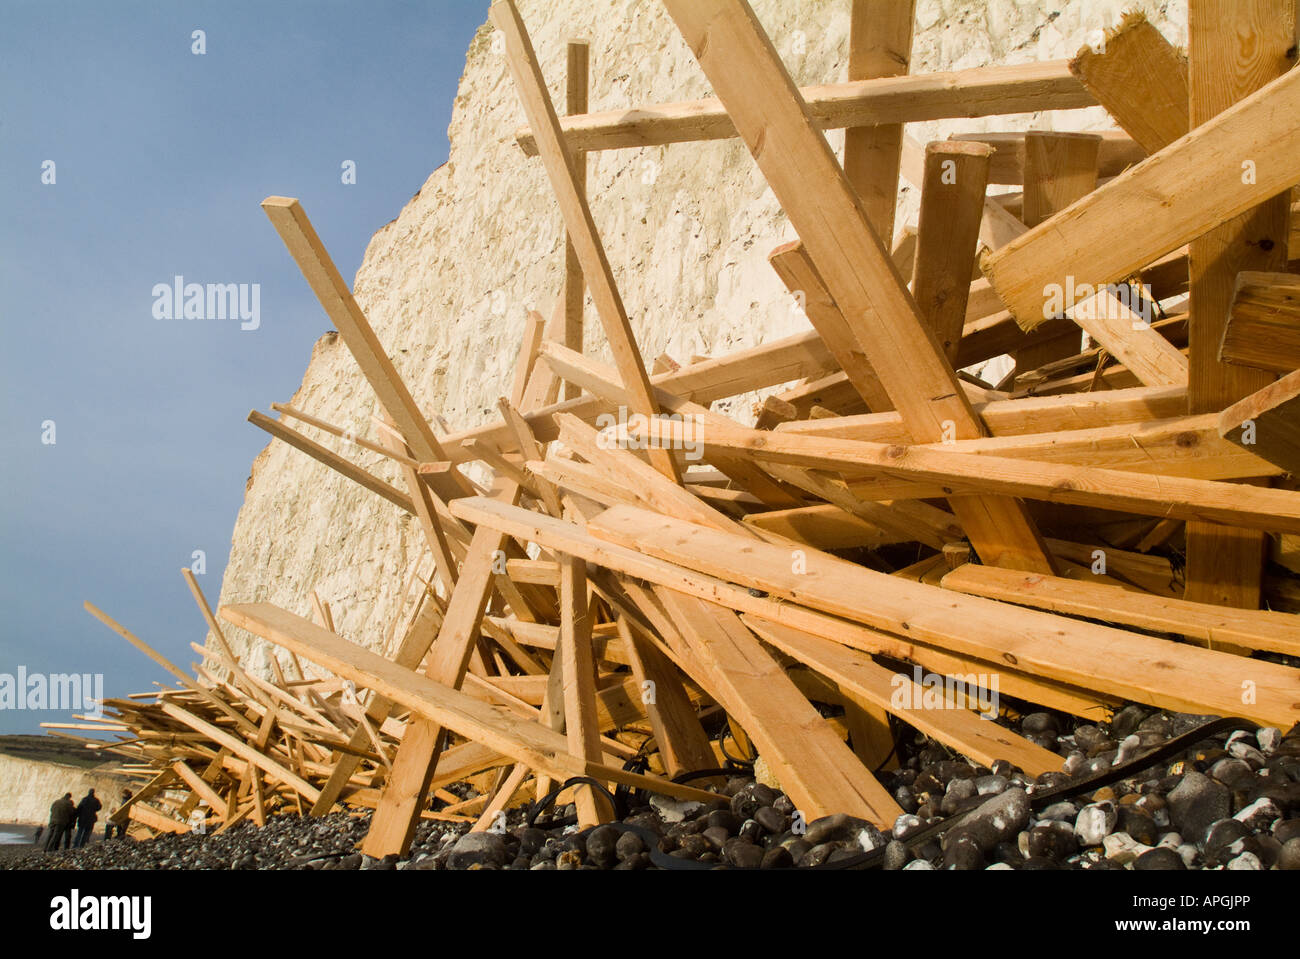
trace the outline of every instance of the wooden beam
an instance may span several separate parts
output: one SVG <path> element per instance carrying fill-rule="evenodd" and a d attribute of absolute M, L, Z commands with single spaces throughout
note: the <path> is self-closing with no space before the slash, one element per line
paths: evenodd
<path fill-rule="evenodd" d="M 989 162 L 994 150 L 985 144 L 957 141 L 940 141 L 927 144 L 918 226 L 918 244 L 912 279 L 912 294 L 919 311 L 933 329 L 950 364 L 956 365 L 965 324 L 971 277 L 983 214 Z"/>
<path fill-rule="evenodd" d="M 1077 616 L 1164 633 L 1177 633 L 1212 649 L 1228 647 L 1271 651 L 1293 656 L 1300 655 L 1300 616 L 1255 610 L 1243 610 L 1152 595 L 1119 587 L 966 564 L 947 574 L 940 583 L 945 589 L 1073 616 Z"/>
<path fill-rule="evenodd" d="M 858 127 L 942 119 L 1084 108 L 1096 105 L 1095 99 L 1070 72 L 1067 61 L 1051 61 L 894 77 L 806 87 L 800 90 L 819 129 Z M 563 120 L 559 128 L 572 149 L 595 151 L 731 138 L 738 135 L 727 110 L 714 99 L 616 109 Z M 526 155 L 538 155 L 534 129 L 522 127 L 515 136 Z"/>
<path fill-rule="evenodd" d="M 410 497 L 388 483 L 376 477 L 301 433 L 253 409 L 246 420 L 274 437 L 283 441 L 358 484 L 382 497 L 406 512 L 415 515 L 415 507 Z"/>
<path fill-rule="evenodd" d="M 588 775 L 627 784 L 679 798 L 705 800 L 713 793 L 584 761 L 568 752 L 563 735 L 520 717 L 512 708 L 485 703 L 398 665 L 341 638 L 306 620 L 267 603 L 222 606 L 221 615 L 231 622 L 324 667 L 339 676 L 373 690 L 431 722 L 435 722 L 471 740 L 557 778 Z"/>
<path fill-rule="evenodd" d="M 416 457 L 423 462 L 446 459 L 425 415 L 420 410 L 322 243 L 298 200 L 294 198 L 271 196 L 263 200 L 261 206 L 298 265 L 304 276 L 376 394 L 382 407 L 392 419 Z M 451 475 L 435 482 L 435 488 L 444 500 L 472 492 L 462 480 L 458 485 L 459 474 Z"/>
<path fill-rule="evenodd" d="M 538 138 L 539 151 L 560 208 L 561 215 L 608 340 L 617 368 L 629 395 L 633 411 L 651 417 L 656 411 L 652 389 L 604 248 L 585 197 L 570 145 L 565 139 L 530 40 L 513 0 L 495 0 L 490 10 L 491 20 L 504 37 L 507 60 L 526 116 Z M 676 478 L 675 466 L 667 451 L 657 450 L 650 453 L 651 463 L 666 475 Z"/>
<path fill-rule="evenodd" d="M 1077 304 L 1068 311 L 1068 315 L 1099 344 L 1126 366 L 1143 385 L 1155 387 L 1186 386 L 1188 382 L 1188 362 L 1185 356 L 1145 320 L 1106 288 Z"/>
<path fill-rule="evenodd" d="M 904 674 L 898 674 L 876 663 L 868 656 L 827 640 L 792 628 L 745 616 L 745 621 L 762 639 L 845 688 L 892 713 L 922 733 L 957 750 L 978 763 L 989 764 L 998 759 L 1008 760 L 1031 775 L 1060 770 L 1063 758 L 991 722 L 966 709 L 922 709 L 922 689 Z M 1020 576 L 1025 574 L 1007 571 L 1011 575 Z"/>
<path fill-rule="evenodd" d="M 564 331 L 563 342 L 566 347 L 579 353 L 584 352 L 584 311 L 585 289 L 581 262 L 570 235 L 566 229 L 562 298 L 564 306 Z M 589 109 L 589 44 L 585 41 L 570 41 L 567 46 L 566 93 L 566 113 L 570 115 L 585 115 Z M 587 189 L 587 161 L 585 152 L 575 149 L 572 153 L 574 176 L 580 195 L 585 198 Z M 570 383 L 564 387 L 564 399 L 575 399 L 582 392 Z"/>
<path fill-rule="evenodd" d="M 1215 413 L 1270 384 L 1272 377 L 1268 372 L 1222 363 L 1218 358 L 1239 270 L 1279 271 L 1286 269 L 1290 193 L 1276 190 L 1190 243 L 1189 413 Z M 1294 0 L 1189 0 L 1190 112 L 1192 126 L 1212 124 L 1277 85 L 1297 78 L 1290 72 L 1296 40 L 1296 8 Z M 1213 528 L 1192 522 L 1187 529 L 1187 600 L 1258 609 L 1260 605 L 1266 542 L 1259 532 Z M 1238 181 L 1248 178 L 1241 170 L 1243 163 L 1261 165 L 1266 161 L 1239 143 L 1236 147 Z M 1272 134 L 1300 133 L 1293 110 Z"/>
<path fill-rule="evenodd" d="M 1162 256 L 1300 182 L 1300 127 L 1290 121 L 1300 110 L 1300 72 L 1292 71 L 1260 89 L 1026 234 L 985 258 L 981 267 L 1022 328 L 1031 329 L 1054 315 L 1046 308 L 1060 293 L 1064 310 L 1095 292 L 1095 286 L 1121 280 Z M 1143 230 L 1124 230 L 1120 224 L 1142 222 Z"/>
<path fill-rule="evenodd" d="M 690 439 L 708 452 L 716 447 L 735 452 L 745 452 L 762 462 L 786 463 L 806 467 L 881 474 L 887 478 L 942 484 L 955 502 L 961 502 L 960 493 L 994 493 L 1164 517 L 1202 520 L 1272 531 L 1300 532 L 1300 493 L 1198 480 L 1052 463 L 1033 463 L 1009 458 L 950 452 L 943 446 L 925 447 L 866 443 L 695 424 Z M 665 443 L 684 442 L 679 425 L 660 420 L 631 430 Z"/>
<path fill-rule="evenodd" d="M 1025 142 L 1027 134 L 1023 131 L 1014 132 L 966 133 L 953 134 L 949 139 L 985 143 L 996 150 L 990 161 L 988 183 L 1002 185 L 1023 185 L 1025 181 Z M 1102 179 L 1112 178 L 1145 158 L 1148 153 L 1125 132 L 1112 130 L 1097 131 L 1101 138 L 1098 160 L 1098 176 Z"/>
<path fill-rule="evenodd" d="M 1219 354 L 1221 362 L 1284 373 L 1300 368 L 1300 276 L 1289 273 L 1243 271 L 1238 273 Z"/>
<path fill-rule="evenodd" d="M 1030 130 L 1025 137 L 1025 177 L 1022 221 L 1029 227 L 1035 227 L 1096 188 L 1098 174 L 1098 161 L 1101 139 L 1097 134 Z"/>
<path fill-rule="evenodd" d="M 1125 14 L 1119 25 L 1105 34 L 1104 41 L 1097 49 L 1085 45 L 1070 62 L 1070 70 L 1107 110 L 1121 127 L 1150 155 L 1188 133 L 1191 125 L 1189 118 L 1188 68 L 1186 58 L 1137 10 Z"/>
<path fill-rule="evenodd" d="M 751 737 L 786 792 L 808 821 L 840 811 L 864 818 L 882 828 L 888 828 L 902 812 L 890 795 L 875 779 L 761 646 L 732 610 L 661 589 L 656 593 L 673 618 L 683 640 L 708 679 L 715 696 Z"/>
<path fill-rule="evenodd" d="M 1219 435 L 1255 455 L 1290 473 L 1300 475 L 1300 369 L 1227 408 L 1220 416 L 1218 425 Z"/>
<path fill-rule="evenodd" d="M 1293 669 L 1193 647 L 1179 647 L 1165 641 L 958 594 L 865 569 L 822 553 L 807 552 L 801 572 L 793 570 L 788 547 L 761 543 L 628 507 L 613 507 L 588 524 L 588 535 L 714 577 L 887 631 L 905 630 L 909 636 L 1058 680 L 1089 686 L 1144 702 L 1183 703 L 1192 711 L 1267 715 L 1285 722 L 1300 714 L 1300 673 Z M 1257 681 L 1257 703 L 1242 704 L 1241 678 Z M 696 588 L 679 577 L 674 589 Z M 716 588 L 702 583 L 698 587 L 716 592 Z"/>
<path fill-rule="evenodd" d="M 865 215 L 878 236 L 890 241 L 894 234 L 894 219 L 897 202 L 900 154 L 904 132 L 902 124 L 880 124 L 846 129 L 843 165 L 847 178 L 859 195 Z M 916 0 L 889 0 L 883 3 L 870 0 L 854 0 L 851 4 L 847 79 L 851 82 L 906 75 L 909 68 Z"/>
<path fill-rule="evenodd" d="M 975 437 L 983 431 L 932 332 L 926 326 L 888 254 L 866 220 L 857 197 L 757 19 L 745 0 L 664 0 L 801 239 L 807 253 L 881 383 L 917 440 Z M 958 502 L 954 507 L 985 562 L 1019 568 L 1051 570 L 1051 562 L 1021 503 L 991 498 Z"/>

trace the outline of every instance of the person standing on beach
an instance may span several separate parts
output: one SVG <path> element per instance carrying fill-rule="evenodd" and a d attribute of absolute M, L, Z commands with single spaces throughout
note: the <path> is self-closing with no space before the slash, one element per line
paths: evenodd
<path fill-rule="evenodd" d="M 114 813 L 106 817 L 105 832 L 105 841 L 109 840 L 113 838 L 115 828 L 118 839 L 125 838 L 126 832 L 126 823 L 113 824 L 112 815 L 116 815 L 119 810 L 130 801 L 132 794 L 130 790 L 123 789 L 122 794 L 121 802 L 114 812 Z"/>
<path fill-rule="evenodd" d="M 103 806 L 95 796 L 94 790 L 90 789 L 87 794 L 76 807 L 76 815 L 77 829 L 73 844 L 74 848 L 82 848 L 87 842 L 97 820 L 97 813 Z"/>
<path fill-rule="evenodd" d="M 76 807 L 73 802 L 71 793 L 67 793 L 52 804 L 49 827 L 49 834 L 44 847 L 45 851 L 58 850 L 61 841 L 64 849 L 68 848 L 72 835 L 72 826 L 76 817 Z"/>

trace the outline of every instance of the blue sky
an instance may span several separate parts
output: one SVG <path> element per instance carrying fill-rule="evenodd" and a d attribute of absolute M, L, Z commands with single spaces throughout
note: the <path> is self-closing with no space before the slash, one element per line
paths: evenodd
<path fill-rule="evenodd" d="M 446 128 L 469 41 L 487 16 L 488 0 L 337 2 L 74 2 L 5 0 L 0 43 L 0 298 L 3 455 L 0 474 L 0 673 L 103 673 L 107 696 L 147 690 L 165 674 L 81 609 L 83 600 L 94 602 L 187 671 L 205 628 L 179 573 L 197 549 L 207 554 L 203 588 L 215 605 L 249 466 L 267 437 L 244 420 L 249 409 L 288 399 L 299 384 L 314 342 L 331 327 L 258 204 L 268 194 L 298 196 L 345 278 L 352 280 L 370 236 L 397 213 L 447 155 Z M 152 288 L 178 275 L 190 282 L 260 284 L 260 328 L 242 331 L 238 320 L 156 320 Z M 66 714 L 0 708 L 0 733 L 37 732 L 39 721 L 62 721 Z M 356 185 L 342 184 L 342 163 L 355 161 Z M 194 30 L 204 30 L 206 53 L 192 53 Z M 54 161 L 54 184 L 41 182 L 46 161 Z"/>

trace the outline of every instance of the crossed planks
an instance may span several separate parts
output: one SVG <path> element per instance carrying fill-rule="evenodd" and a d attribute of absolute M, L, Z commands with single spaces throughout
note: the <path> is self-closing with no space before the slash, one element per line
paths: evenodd
<path fill-rule="evenodd" d="M 767 36 L 744 0 L 666 0 L 666 5 L 800 237 L 809 261 L 807 275 L 819 277 L 880 383 L 918 441 L 977 437 L 984 432 L 932 330 L 928 328 L 880 241 L 871 228 L 854 191 Z M 1052 562 L 1022 504 L 1010 499 L 991 496 L 956 500 L 951 505 L 986 563 L 1052 573 Z M 856 361 L 851 351 L 827 342 L 847 372 Z"/>

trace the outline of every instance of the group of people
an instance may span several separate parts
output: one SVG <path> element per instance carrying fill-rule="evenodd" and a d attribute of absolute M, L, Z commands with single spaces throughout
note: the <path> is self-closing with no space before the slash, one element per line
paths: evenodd
<path fill-rule="evenodd" d="M 86 795 L 77 804 L 73 802 L 72 793 L 67 793 L 52 804 L 50 812 L 49 832 L 44 845 L 44 851 L 83 847 L 89 840 L 97 820 L 99 811 L 103 808 L 93 789 L 89 789 Z M 105 839 L 112 839 L 115 828 L 118 838 L 125 837 L 125 826 L 108 821 L 105 825 Z M 122 798 L 124 803 L 131 798 L 130 790 L 124 790 Z M 39 842 L 40 834 L 39 829 L 35 838 Z"/>

